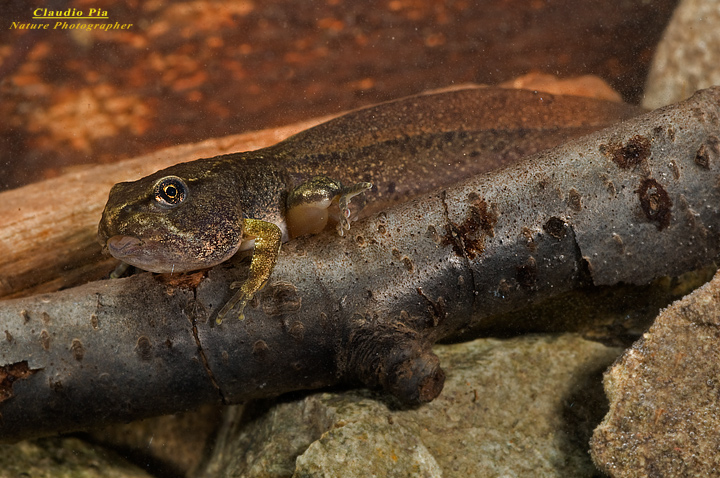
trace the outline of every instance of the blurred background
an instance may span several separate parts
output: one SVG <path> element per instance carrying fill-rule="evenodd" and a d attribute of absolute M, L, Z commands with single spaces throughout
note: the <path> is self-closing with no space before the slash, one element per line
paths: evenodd
<path fill-rule="evenodd" d="M 639 103 L 654 50 L 674 8 L 676 0 L 622 0 L 609 3 L 601 0 L 456 0 L 356 0 L 182 1 L 178 2 L 89 0 L 35 2 L 4 0 L 0 44 L 0 191 L 58 175 L 78 165 L 112 162 L 169 146 L 279 125 L 346 110 L 431 89 L 470 82 L 496 84 L 530 73 L 545 73 L 565 77 L 593 74 L 605 80 L 628 102 Z M 87 20 L 83 22 L 131 24 L 127 29 L 103 31 L 53 29 L 56 20 L 32 20 L 33 10 L 39 7 L 54 11 L 104 9 L 108 20 Z M 50 23 L 49 30 L 29 30 L 31 23 Z"/>

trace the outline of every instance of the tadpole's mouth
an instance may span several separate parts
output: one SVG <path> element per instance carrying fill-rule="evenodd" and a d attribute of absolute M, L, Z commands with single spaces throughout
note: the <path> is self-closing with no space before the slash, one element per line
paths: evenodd
<path fill-rule="evenodd" d="M 192 248 L 193 244 L 179 243 L 157 239 L 151 233 L 141 238 L 130 235 L 117 234 L 108 238 L 105 244 L 106 249 L 114 258 L 143 270 L 156 273 L 182 273 L 212 267 L 226 260 L 236 253 L 238 248 L 234 247 L 227 250 L 222 250 L 216 255 L 199 254 Z"/>
<path fill-rule="evenodd" d="M 107 249 L 113 257 L 120 259 L 137 256 L 140 252 L 143 244 L 143 241 L 133 236 L 120 235 L 116 235 L 109 238 L 106 243 Z"/>

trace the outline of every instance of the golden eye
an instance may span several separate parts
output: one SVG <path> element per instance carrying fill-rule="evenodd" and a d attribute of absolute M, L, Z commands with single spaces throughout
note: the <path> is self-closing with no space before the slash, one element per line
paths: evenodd
<path fill-rule="evenodd" d="M 183 180 L 176 176 L 168 176 L 163 178 L 162 178 L 155 184 L 153 192 L 155 199 L 161 206 L 168 207 L 174 207 L 180 204 L 187 198 L 189 190 Z"/>

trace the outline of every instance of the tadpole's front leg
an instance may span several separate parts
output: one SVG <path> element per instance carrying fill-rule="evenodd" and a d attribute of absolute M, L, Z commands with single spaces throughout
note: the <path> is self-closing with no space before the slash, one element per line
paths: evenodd
<path fill-rule="evenodd" d="M 243 219 L 243 234 L 246 239 L 256 239 L 250 266 L 250 275 L 244 282 L 234 282 L 230 285 L 231 289 L 239 289 L 227 303 L 220 310 L 216 319 L 216 324 L 221 324 L 223 320 L 232 309 L 238 306 L 238 319 L 244 320 L 244 308 L 252 297 L 265 286 L 273 270 L 280 252 L 282 235 L 280 228 L 275 224 L 260 220 L 252 219 Z"/>

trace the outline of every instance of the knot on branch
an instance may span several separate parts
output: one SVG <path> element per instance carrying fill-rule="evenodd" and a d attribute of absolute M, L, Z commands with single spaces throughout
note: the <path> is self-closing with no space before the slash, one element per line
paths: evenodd
<path fill-rule="evenodd" d="M 397 322 L 386 324 L 370 321 L 362 324 L 350 334 L 347 352 L 346 371 L 367 386 L 373 388 L 380 387 L 406 404 L 417 404 L 430 402 L 439 395 L 444 385 L 445 375 L 440 365 L 439 358 L 432 352 L 431 343 L 405 324 Z"/>

